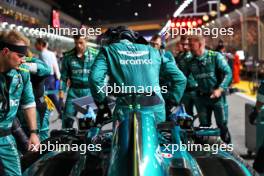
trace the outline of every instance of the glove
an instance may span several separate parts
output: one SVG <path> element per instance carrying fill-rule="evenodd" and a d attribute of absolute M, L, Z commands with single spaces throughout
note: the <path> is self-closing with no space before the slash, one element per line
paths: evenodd
<path fill-rule="evenodd" d="M 239 89 L 234 87 L 230 87 L 228 90 L 230 95 L 231 94 L 238 92 L 241 92 L 241 90 L 239 90 Z"/>
<path fill-rule="evenodd" d="M 96 124 L 101 124 L 105 121 L 110 120 L 112 116 L 112 114 L 111 110 L 108 105 L 107 100 L 105 100 L 101 103 L 97 102 L 95 102 L 98 108 L 98 109 L 96 117 Z"/>
<path fill-rule="evenodd" d="M 250 124 L 254 125 L 256 123 L 256 119 L 258 115 L 258 112 L 256 106 L 251 113 L 249 115 L 249 120 Z"/>

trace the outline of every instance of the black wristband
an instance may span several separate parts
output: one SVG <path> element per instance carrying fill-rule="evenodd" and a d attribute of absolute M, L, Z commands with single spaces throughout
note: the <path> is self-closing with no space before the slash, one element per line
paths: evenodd
<path fill-rule="evenodd" d="M 35 130 L 30 130 L 29 133 L 32 134 L 32 133 L 39 134 L 39 130 L 37 129 L 33 129 Z"/>

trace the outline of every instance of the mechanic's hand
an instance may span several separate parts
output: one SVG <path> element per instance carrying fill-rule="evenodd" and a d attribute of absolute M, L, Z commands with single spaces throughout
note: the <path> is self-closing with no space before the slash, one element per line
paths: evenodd
<path fill-rule="evenodd" d="M 257 108 L 255 107 L 251 113 L 249 115 L 249 120 L 250 124 L 254 125 L 255 123 L 256 125 L 256 121 L 258 114 Z"/>
<path fill-rule="evenodd" d="M 29 140 L 28 143 L 29 141 L 28 146 L 29 146 L 28 150 L 33 152 L 37 152 L 39 149 L 40 143 L 38 135 L 36 133 L 32 133 L 30 136 Z"/>
<path fill-rule="evenodd" d="M 211 99 L 218 98 L 222 95 L 223 89 L 221 88 L 217 88 L 219 89 L 215 89 L 211 95 L 210 97 Z"/>

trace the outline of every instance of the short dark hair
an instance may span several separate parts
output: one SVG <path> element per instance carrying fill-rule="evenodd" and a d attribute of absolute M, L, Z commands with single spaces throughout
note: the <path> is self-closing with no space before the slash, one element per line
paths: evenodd
<path fill-rule="evenodd" d="M 180 40 L 182 42 L 189 39 L 189 36 L 187 35 L 181 35 Z"/>
<path fill-rule="evenodd" d="M 220 51 L 224 49 L 225 48 L 224 43 L 224 41 L 220 39 L 218 42 L 218 46 L 216 47 L 216 51 Z"/>
<path fill-rule="evenodd" d="M 36 41 L 36 43 L 41 45 L 45 47 L 46 45 L 47 47 L 47 43 L 48 43 L 45 39 L 41 38 L 37 38 Z"/>
<path fill-rule="evenodd" d="M 73 39 L 75 40 L 79 40 L 81 38 L 85 38 L 85 35 L 77 34 L 78 35 L 73 35 Z"/>
<path fill-rule="evenodd" d="M 130 41 L 130 42 L 137 43 L 139 38 L 139 37 L 138 33 L 131 30 L 125 26 L 119 26 L 117 27 L 112 27 L 108 28 L 106 32 L 102 35 L 102 37 L 105 41 L 105 42 L 108 46 L 109 44 L 118 42 L 123 39 L 126 39 Z"/>
<path fill-rule="evenodd" d="M 161 39 L 161 36 L 158 34 L 154 34 L 151 39 L 151 41 L 156 40 L 159 38 Z"/>

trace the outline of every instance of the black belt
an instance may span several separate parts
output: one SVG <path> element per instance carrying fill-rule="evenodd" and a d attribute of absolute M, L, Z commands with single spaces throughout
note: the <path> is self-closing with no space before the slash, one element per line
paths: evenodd
<path fill-rule="evenodd" d="M 160 100 L 159 96 L 155 95 L 153 96 L 143 96 L 136 98 L 136 104 L 140 104 L 140 106 L 152 106 L 157 105 L 163 103 L 161 99 Z M 132 97 L 125 97 L 127 98 L 122 98 L 121 102 L 127 105 L 134 104 L 135 104 L 135 103 Z"/>
<path fill-rule="evenodd" d="M 207 93 L 199 91 L 197 93 L 198 96 L 210 97 L 212 94 L 213 93 Z"/>
<path fill-rule="evenodd" d="M 8 129 L 0 129 L 0 137 L 4 137 L 10 135 L 11 135 L 11 129 L 10 128 Z"/>
<path fill-rule="evenodd" d="M 187 92 L 197 91 L 197 87 L 188 87 L 184 90 Z"/>

